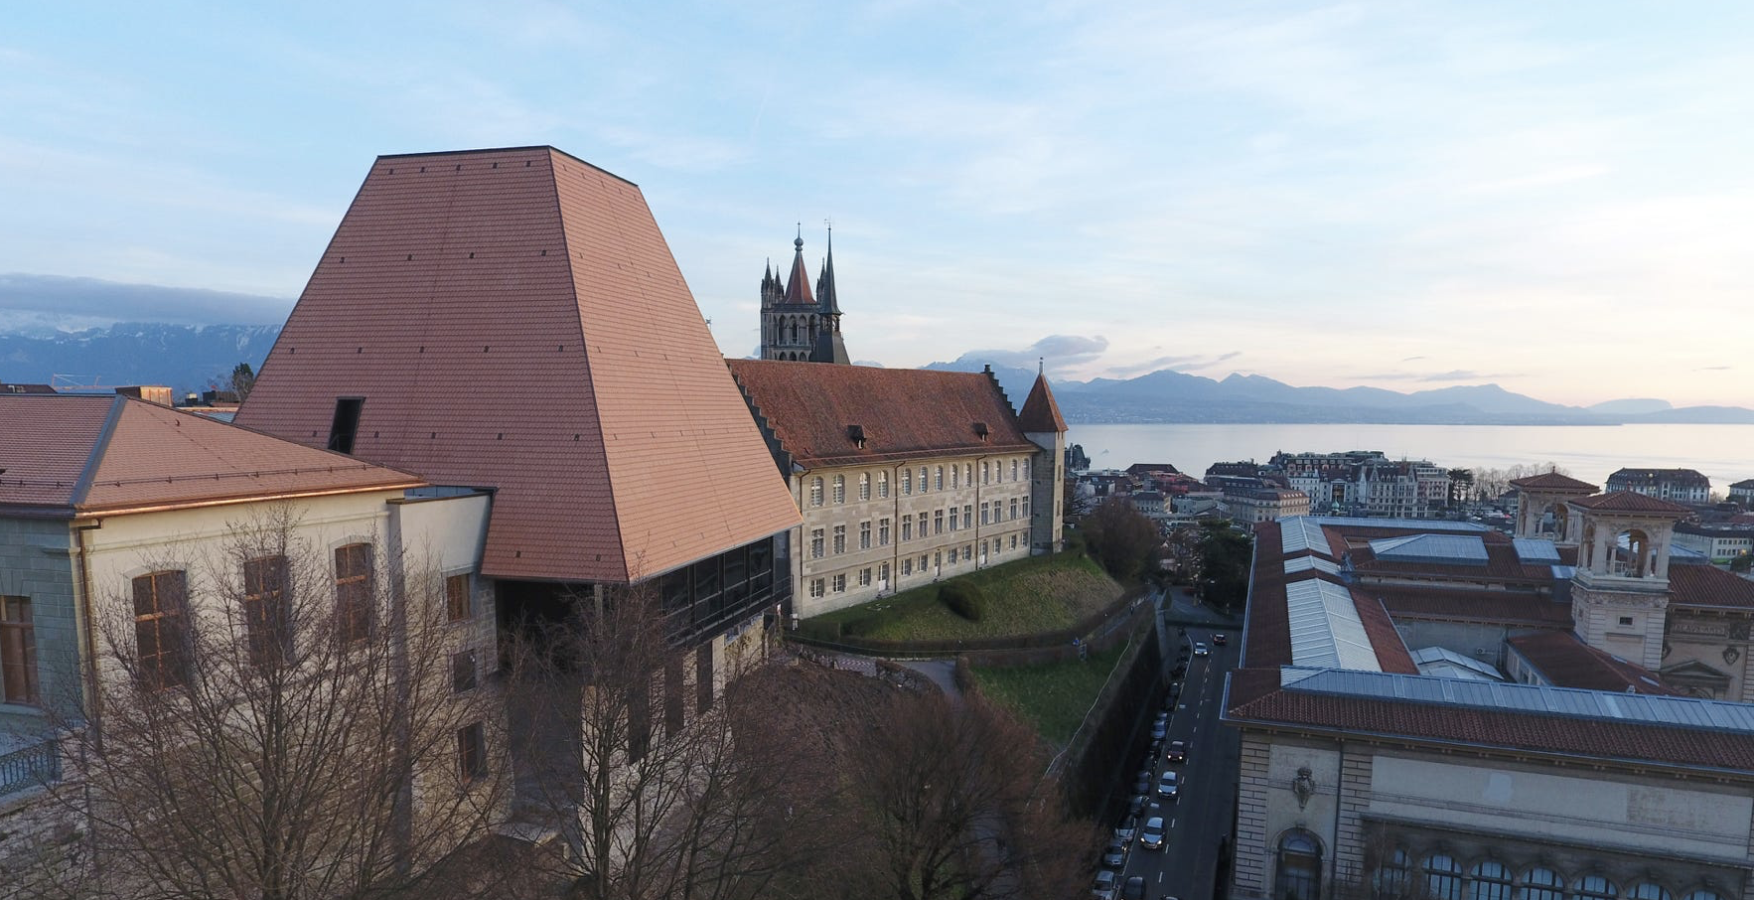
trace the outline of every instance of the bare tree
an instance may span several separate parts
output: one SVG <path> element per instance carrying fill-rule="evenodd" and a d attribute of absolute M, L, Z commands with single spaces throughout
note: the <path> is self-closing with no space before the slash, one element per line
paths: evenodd
<path fill-rule="evenodd" d="M 857 896 L 864 885 L 869 896 L 918 900 L 1072 895 L 1082 886 L 1083 864 L 1095 850 L 1095 830 L 1066 816 L 1060 786 L 1045 776 L 1035 734 L 1006 712 L 975 696 L 955 705 L 940 695 L 896 694 L 882 707 L 877 727 L 848 746 L 849 813 L 858 817 L 867 838 L 854 856 L 865 877 L 849 878 L 848 895 Z"/>
<path fill-rule="evenodd" d="M 48 892 L 84 897 L 313 898 L 447 894 L 428 874 L 434 865 L 486 830 L 502 807 L 504 765 L 496 763 L 491 692 L 457 630 L 446 626 L 446 583 L 417 562 L 388 557 L 378 541 L 319 551 L 304 536 L 292 510 L 280 507 L 233 526 L 228 540 L 206 559 L 169 561 L 132 580 L 127 593 L 98 596 L 92 697 L 86 720 L 60 720 L 74 771 L 52 789 L 55 799 L 88 818 L 91 858 L 81 878 L 67 878 Z"/>

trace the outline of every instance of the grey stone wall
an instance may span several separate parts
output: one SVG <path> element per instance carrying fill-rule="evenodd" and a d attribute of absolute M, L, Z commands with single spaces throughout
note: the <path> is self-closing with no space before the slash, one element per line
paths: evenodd
<path fill-rule="evenodd" d="M 45 704 L 54 704 L 70 715 L 79 704 L 78 662 L 79 652 L 74 593 L 74 566 L 68 522 L 61 520 L 48 520 L 0 518 L 0 595 L 28 597 L 31 602 L 39 690 Z M 45 727 L 41 708 L 0 703 L 0 734 L 37 734 Z"/>

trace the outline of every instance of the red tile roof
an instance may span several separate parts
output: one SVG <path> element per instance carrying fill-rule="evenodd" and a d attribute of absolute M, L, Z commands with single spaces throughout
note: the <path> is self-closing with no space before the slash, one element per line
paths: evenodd
<path fill-rule="evenodd" d="M 799 516 L 638 187 L 549 146 L 381 157 L 375 162 L 270 354 L 236 421 L 313 446 L 326 446 L 337 397 L 364 397 L 354 455 L 419 473 L 435 483 L 495 487 L 496 493 L 482 567 L 488 576 L 569 581 L 622 582 L 659 573 L 787 529 Z"/>
<path fill-rule="evenodd" d="M 1509 638 L 1507 643 L 1556 686 L 1582 689 L 1677 696 L 1688 696 L 1685 692 L 1662 683 L 1660 675 L 1586 644 L 1571 631 L 1547 631 Z"/>
<path fill-rule="evenodd" d="M 1548 491 L 1576 491 L 1593 494 L 1599 490 L 1598 486 L 1555 472 L 1549 472 L 1534 476 L 1511 480 L 1509 484 L 1531 490 Z"/>
<path fill-rule="evenodd" d="M 1038 377 L 1034 383 L 1019 416 L 1024 431 L 1032 433 L 1063 433 L 1068 430 L 1044 373 L 1038 373 Z M 1172 466 L 1169 471 L 1175 471 Z"/>
<path fill-rule="evenodd" d="M 1629 491 L 1610 492 L 1568 501 L 1574 505 L 1600 512 L 1615 512 L 1646 513 L 1677 517 L 1690 514 L 1691 510 L 1687 507 L 1657 498 Z"/>
<path fill-rule="evenodd" d="M 1569 604 L 1523 591 L 1472 589 L 1457 587 L 1372 584 L 1356 588 L 1380 600 L 1391 616 L 1416 619 L 1483 622 L 1555 629 L 1570 629 L 1573 624 Z"/>
<path fill-rule="evenodd" d="M 63 395 L 0 395 L 0 495 L 0 507 L 58 509 L 68 513 L 103 514 L 361 491 L 406 489 L 424 484 L 418 477 L 339 454 L 312 448 L 150 402 L 119 396 Z"/>
<path fill-rule="evenodd" d="M 1687 564 L 1672 564 L 1668 571 L 1672 605 L 1703 607 L 1725 607 L 1754 609 L 1754 582 L 1709 565 Z"/>
<path fill-rule="evenodd" d="M 1311 569 L 1286 576 L 1284 569 L 1285 556 L 1279 552 L 1281 527 L 1277 521 L 1256 525 L 1255 556 L 1245 628 L 1244 665 L 1254 667 L 1289 665 L 1292 661 L 1291 632 L 1285 586 L 1313 578 L 1340 585 L 1340 580 Z M 1382 671 L 1414 674 L 1418 671 L 1387 612 L 1368 590 L 1354 588 L 1349 592 Z"/>
<path fill-rule="evenodd" d="M 1357 697 L 1281 688 L 1278 668 L 1234 671 L 1231 676 L 1227 720 L 1253 723 L 1280 724 L 1325 731 L 1390 735 L 1548 753 L 1754 771 L 1754 735 L 1673 725 L 1644 724 L 1431 703 Z"/>
<path fill-rule="evenodd" d="M 1023 434 L 995 380 L 989 374 L 741 359 L 725 361 L 753 411 L 763 420 L 795 463 L 810 468 L 880 462 L 947 453 L 1027 452 L 1038 449 Z M 863 448 L 848 432 L 856 424 L 864 436 Z M 985 439 L 977 432 L 977 423 L 988 429 Z"/>

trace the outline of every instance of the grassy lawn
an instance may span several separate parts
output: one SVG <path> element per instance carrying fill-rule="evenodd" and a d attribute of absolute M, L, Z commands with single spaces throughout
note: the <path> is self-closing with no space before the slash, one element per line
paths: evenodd
<path fill-rule="evenodd" d="M 974 581 L 984 589 L 990 601 L 982 620 L 974 623 L 957 615 L 938 600 L 938 585 L 930 585 L 819 617 L 818 621 L 839 623 L 845 630 L 851 622 L 864 638 L 879 640 L 949 640 L 1016 636 L 1068 627 L 1117 599 L 1123 590 L 1093 561 L 1082 554 L 1066 554 L 1025 559 L 951 579 Z"/>
<path fill-rule="evenodd" d="M 974 667 L 971 671 L 985 696 L 1012 709 L 1033 725 L 1041 736 L 1061 749 L 1068 744 L 1115 665 L 1128 646 L 1124 643 L 1108 651 L 1092 655 L 1086 660 L 1025 667 Z"/>

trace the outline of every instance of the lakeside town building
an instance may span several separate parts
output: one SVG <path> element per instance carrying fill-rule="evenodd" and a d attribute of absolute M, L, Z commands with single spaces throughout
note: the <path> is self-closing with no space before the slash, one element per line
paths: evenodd
<path fill-rule="evenodd" d="M 1671 552 L 1674 528 L 1686 507 L 1631 492 L 1597 494 L 1593 485 L 1549 473 L 1515 482 L 1522 502 L 1515 536 L 1465 522 L 1370 518 L 1294 518 L 1258 525 L 1241 662 L 1227 684 L 1223 718 L 1243 736 L 1232 897 L 1421 896 L 1726 899 L 1754 891 L 1754 721 L 1749 636 L 1754 619 L 1754 583 Z"/>
<path fill-rule="evenodd" d="M 1711 489 L 1709 478 L 1696 470 L 1680 468 L 1621 468 L 1610 475 L 1606 482 L 1606 490 L 1610 492 L 1628 491 L 1678 503 L 1691 504 L 1703 504 L 1709 502 Z"/>

